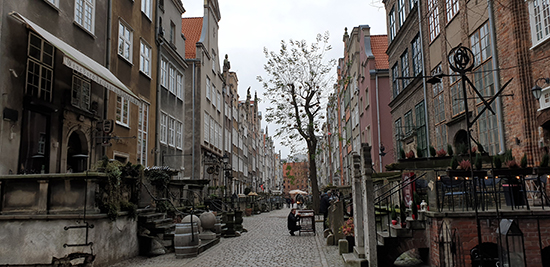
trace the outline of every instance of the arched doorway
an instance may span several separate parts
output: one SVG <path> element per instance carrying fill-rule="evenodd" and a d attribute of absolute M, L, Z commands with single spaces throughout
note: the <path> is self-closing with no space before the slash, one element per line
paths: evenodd
<path fill-rule="evenodd" d="M 455 134 L 454 141 L 454 145 L 456 149 L 455 153 L 458 154 L 465 152 L 468 152 L 466 151 L 460 151 L 461 148 L 468 150 L 467 149 L 468 136 L 466 130 L 460 130 Z"/>
<path fill-rule="evenodd" d="M 74 131 L 70 136 L 68 141 L 67 152 L 67 172 L 84 172 L 87 168 L 88 154 L 88 149 L 86 139 L 84 134 L 79 131 Z"/>
<path fill-rule="evenodd" d="M 478 246 L 476 246 L 470 250 L 470 254 L 472 262 L 472 266 L 475 267 L 499 266 L 499 252 L 497 244 L 493 243 L 485 242 L 487 243 L 482 243 Z"/>

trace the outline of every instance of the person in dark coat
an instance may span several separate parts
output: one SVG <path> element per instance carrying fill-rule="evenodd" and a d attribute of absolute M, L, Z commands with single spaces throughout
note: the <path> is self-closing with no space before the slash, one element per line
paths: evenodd
<path fill-rule="evenodd" d="M 322 195 L 321 198 L 320 202 L 319 213 L 323 214 L 323 223 L 324 229 L 327 229 L 327 226 L 326 222 L 328 215 L 328 209 L 330 205 L 331 192 L 329 190 L 328 192 Z"/>
<path fill-rule="evenodd" d="M 292 208 L 290 213 L 288 216 L 287 224 L 289 232 L 291 236 L 295 236 L 294 232 L 300 230 L 301 228 L 301 226 L 297 225 L 297 223 L 299 219 L 299 215 L 296 215 L 296 209 L 294 208 Z"/>

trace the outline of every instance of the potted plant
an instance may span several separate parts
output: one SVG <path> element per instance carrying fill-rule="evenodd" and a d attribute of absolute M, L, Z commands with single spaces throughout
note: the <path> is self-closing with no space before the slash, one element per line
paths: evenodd
<path fill-rule="evenodd" d="M 430 145 L 429 149 L 430 151 L 430 155 L 431 157 L 435 157 L 437 156 L 437 152 L 435 148 L 436 147 L 434 147 Z"/>
<path fill-rule="evenodd" d="M 441 149 L 437 151 L 436 152 L 437 157 L 443 157 L 447 155 L 447 152 L 443 149 Z"/>
<path fill-rule="evenodd" d="M 452 145 L 448 144 L 447 145 L 447 151 L 449 156 L 453 156 L 454 152 L 453 151 Z"/>
<path fill-rule="evenodd" d="M 354 251 L 352 250 L 355 245 L 354 230 L 354 226 L 353 217 L 350 217 L 349 219 L 345 221 L 343 225 L 340 227 L 340 231 L 345 237 L 348 242 L 348 252 Z"/>
<path fill-rule="evenodd" d="M 391 221 L 392 225 L 396 225 L 397 223 L 397 213 L 394 206 L 393 208 L 392 206 L 390 217 L 391 215 Z"/>

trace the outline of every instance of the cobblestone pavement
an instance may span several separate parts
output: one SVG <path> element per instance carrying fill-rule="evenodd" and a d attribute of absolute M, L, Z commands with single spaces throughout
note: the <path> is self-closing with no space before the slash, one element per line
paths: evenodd
<path fill-rule="evenodd" d="M 330 267 L 345 266 L 342 258 L 338 252 L 337 246 L 326 246 L 322 233 L 322 223 L 316 223 L 317 234 L 309 233 L 302 233 L 302 235 L 290 236 L 287 227 L 286 219 L 290 211 L 287 207 L 282 209 L 243 218 L 243 227 L 248 230 L 239 237 L 231 238 L 221 238 L 220 243 L 200 254 L 196 258 L 176 259 L 174 252 L 172 253 L 152 258 L 138 257 L 118 263 L 114 267 L 137 266 L 156 266 L 160 267 L 177 266 L 212 266 L 216 267 L 233 266 L 260 266 L 264 267 L 275 266 L 307 266 Z"/>

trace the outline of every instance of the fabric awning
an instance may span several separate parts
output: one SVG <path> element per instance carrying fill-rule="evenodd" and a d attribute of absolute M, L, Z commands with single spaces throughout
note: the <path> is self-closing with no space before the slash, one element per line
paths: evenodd
<path fill-rule="evenodd" d="M 72 69 L 80 73 L 86 77 L 106 88 L 127 99 L 138 106 L 142 101 L 114 75 L 106 68 L 94 60 L 58 38 L 15 11 L 9 14 L 22 22 L 54 46 L 64 54 L 63 64 Z"/>

